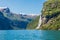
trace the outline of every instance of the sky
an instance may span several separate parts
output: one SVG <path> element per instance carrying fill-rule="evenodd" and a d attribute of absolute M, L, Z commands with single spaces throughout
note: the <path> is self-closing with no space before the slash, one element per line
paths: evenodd
<path fill-rule="evenodd" d="M 12 13 L 13 12 L 19 14 L 40 14 L 43 6 L 43 3 L 47 0 L 0 0 L 0 7 L 8 7 Z"/>

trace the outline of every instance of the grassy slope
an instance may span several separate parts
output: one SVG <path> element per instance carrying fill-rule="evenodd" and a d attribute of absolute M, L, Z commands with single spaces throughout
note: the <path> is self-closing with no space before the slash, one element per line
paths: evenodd
<path fill-rule="evenodd" d="M 40 29 L 47 30 L 56 30 L 60 29 L 60 15 L 56 16 L 58 17 L 52 18 L 47 22 L 47 23 L 42 25 Z"/>
<path fill-rule="evenodd" d="M 33 20 L 28 24 L 26 29 L 35 29 L 37 26 L 39 20 L 39 16 L 37 17 L 35 17 L 37 18 Z"/>
<path fill-rule="evenodd" d="M 47 23 L 41 25 L 41 28 L 38 29 L 47 30 L 56 30 L 60 29 L 60 0 L 47 0 L 44 4 L 42 11 L 42 16 L 46 18 L 47 21 L 48 19 Z M 35 29 L 38 23 L 39 17 L 36 18 L 36 19 L 32 21 L 27 25 L 27 29 Z"/>
<path fill-rule="evenodd" d="M 43 16 L 47 18 L 48 22 L 47 20 L 47 23 L 43 24 L 42 25 L 40 29 L 47 30 L 56 30 L 60 29 L 60 0 L 48 0 L 48 1 L 44 3 L 44 8 L 43 6 L 44 12 L 42 9 L 42 12 Z M 49 19 L 49 20 L 48 21 L 48 19 Z"/>

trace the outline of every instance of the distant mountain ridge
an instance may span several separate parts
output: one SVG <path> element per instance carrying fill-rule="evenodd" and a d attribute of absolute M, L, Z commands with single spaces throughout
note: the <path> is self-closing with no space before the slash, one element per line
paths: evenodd
<path fill-rule="evenodd" d="M 33 19 L 35 19 L 36 16 L 32 16 L 19 14 L 16 14 L 10 11 L 11 10 L 7 7 L 0 7 L 0 30 L 5 30 L 16 29 L 14 30 L 22 29 L 26 29 L 27 24 Z"/>

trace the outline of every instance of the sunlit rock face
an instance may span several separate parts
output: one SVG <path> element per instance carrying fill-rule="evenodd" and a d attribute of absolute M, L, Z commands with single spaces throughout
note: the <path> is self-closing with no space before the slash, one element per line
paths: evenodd
<path fill-rule="evenodd" d="M 41 22 L 43 22 L 40 29 L 47 30 L 59 30 L 60 28 L 60 0 L 48 0 L 43 4 L 42 15 L 43 16 L 45 17 L 41 18 L 44 20 Z"/>

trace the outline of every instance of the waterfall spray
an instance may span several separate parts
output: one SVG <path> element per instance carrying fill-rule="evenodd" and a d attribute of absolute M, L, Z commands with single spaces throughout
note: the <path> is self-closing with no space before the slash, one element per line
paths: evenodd
<path fill-rule="evenodd" d="M 38 26 L 35 28 L 38 29 L 41 27 L 41 21 L 42 23 L 41 16 L 40 14 L 39 23 L 38 21 Z"/>

